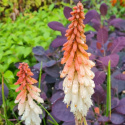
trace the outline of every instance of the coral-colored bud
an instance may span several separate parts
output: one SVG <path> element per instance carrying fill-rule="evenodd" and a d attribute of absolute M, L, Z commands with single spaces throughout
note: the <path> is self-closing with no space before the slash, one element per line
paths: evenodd
<path fill-rule="evenodd" d="M 75 16 L 68 18 L 69 21 L 73 21 L 75 18 Z"/>
<path fill-rule="evenodd" d="M 77 21 L 74 21 L 74 26 L 76 27 L 78 23 Z"/>
<path fill-rule="evenodd" d="M 78 9 L 77 8 L 77 6 L 73 7 L 74 10 Z"/>
<path fill-rule="evenodd" d="M 77 44 L 78 43 L 74 42 L 73 47 L 73 51 L 76 51 L 77 49 Z"/>
<path fill-rule="evenodd" d="M 77 59 L 75 61 L 75 67 L 76 71 L 79 71 L 80 67 L 80 66 Z"/>
<path fill-rule="evenodd" d="M 68 27 L 68 28 L 72 28 L 74 25 L 74 23 L 71 23 Z M 67 31 L 66 30 L 66 32 L 67 32 Z"/>
<path fill-rule="evenodd" d="M 78 27 L 74 28 L 74 34 L 77 34 L 77 28 Z"/>

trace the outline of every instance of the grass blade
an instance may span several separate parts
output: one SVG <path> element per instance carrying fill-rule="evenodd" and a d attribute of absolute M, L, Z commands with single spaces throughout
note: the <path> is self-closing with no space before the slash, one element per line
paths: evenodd
<path fill-rule="evenodd" d="M 40 90 L 41 84 L 41 80 L 42 68 L 42 60 L 41 63 L 40 68 L 39 79 L 39 83 L 38 86 Z"/>
<path fill-rule="evenodd" d="M 3 102 L 4 114 L 6 124 L 8 124 L 8 120 L 6 112 L 6 105 L 5 101 L 4 88 L 4 76 L 2 72 L 2 98 Z"/>
<path fill-rule="evenodd" d="M 49 112 L 45 109 L 43 105 L 40 104 L 40 105 L 44 110 L 51 118 L 55 123 L 55 125 L 59 125 L 58 124 L 56 121 Z"/>
<path fill-rule="evenodd" d="M 107 116 L 111 117 L 111 63 L 109 60 L 108 64 L 108 68 L 107 77 L 107 94 L 106 107 L 106 116 L 109 117 Z"/>

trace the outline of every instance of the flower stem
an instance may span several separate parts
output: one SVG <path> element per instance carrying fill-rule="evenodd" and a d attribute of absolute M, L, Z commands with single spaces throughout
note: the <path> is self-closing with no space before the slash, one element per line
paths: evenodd
<path fill-rule="evenodd" d="M 51 118 L 55 123 L 55 125 L 59 125 L 58 124 L 56 121 L 52 116 L 45 108 L 44 106 L 40 104 L 40 105 L 46 112 Z"/>
<path fill-rule="evenodd" d="M 88 125 L 85 117 L 83 119 L 84 125 Z"/>
<path fill-rule="evenodd" d="M 46 125 L 45 119 L 43 117 L 43 124 Z"/>
<path fill-rule="evenodd" d="M 110 64 L 110 60 L 108 63 L 108 68 L 107 81 L 107 96 L 106 109 L 106 115 L 108 118 L 108 115 L 111 119 L 111 71 L 110 66 L 111 68 Z"/>
<path fill-rule="evenodd" d="M 4 76 L 2 72 L 2 98 L 3 102 L 4 114 L 6 124 L 8 124 L 8 121 L 6 111 L 6 106 L 5 102 L 4 89 Z"/>
<path fill-rule="evenodd" d="M 39 79 L 39 83 L 38 86 L 40 90 L 41 84 L 41 80 L 42 68 L 42 60 L 41 63 L 40 68 Z"/>

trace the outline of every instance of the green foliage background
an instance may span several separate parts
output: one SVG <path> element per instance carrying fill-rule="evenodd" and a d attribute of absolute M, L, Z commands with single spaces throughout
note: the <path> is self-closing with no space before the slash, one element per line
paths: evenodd
<path fill-rule="evenodd" d="M 47 49 L 50 44 L 55 37 L 61 33 L 57 32 L 53 32 L 48 26 L 48 23 L 56 20 L 61 22 L 65 25 L 67 24 L 67 20 L 65 18 L 63 14 L 63 8 L 57 9 L 53 9 L 54 6 L 52 5 L 47 9 L 41 10 L 41 8 L 38 12 L 34 11 L 33 13 L 24 13 L 24 17 L 21 13 L 20 15 L 16 20 L 14 23 L 11 19 L 12 18 L 8 18 L 6 21 L 6 23 L 0 23 L 0 47 L 1 45 L 0 54 L 0 72 L 4 72 L 5 78 L 9 79 L 9 83 L 13 84 L 17 70 L 14 64 L 18 62 L 26 62 L 31 66 L 35 64 L 36 62 L 35 58 L 33 57 L 32 48 L 36 46 L 41 46 L 46 49 Z"/>

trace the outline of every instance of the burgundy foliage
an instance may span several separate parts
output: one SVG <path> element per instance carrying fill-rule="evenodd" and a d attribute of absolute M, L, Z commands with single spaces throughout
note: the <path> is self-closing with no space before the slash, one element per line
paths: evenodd
<path fill-rule="evenodd" d="M 105 20 L 105 18 L 101 24 L 102 17 L 108 13 L 108 7 L 104 2 L 100 7 L 100 14 L 95 10 L 91 10 L 86 13 L 84 23 L 92 26 L 96 31 L 89 31 L 85 33 L 88 46 L 89 46 L 88 52 L 92 53 L 90 58 L 95 62 L 96 66 L 92 69 L 95 73 L 94 81 L 96 86 L 95 87 L 95 92 L 92 97 L 93 103 L 93 107 L 88 111 L 87 119 L 88 125 L 99 125 L 107 123 L 112 125 L 115 124 L 120 125 L 125 123 L 125 99 L 122 93 L 123 90 L 125 90 L 125 74 L 121 73 L 125 70 L 125 32 L 124 34 L 125 28 L 125 20 L 121 19 L 117 19 L 114 15 L 109 18 L 111 19 Z M 72 113 L 70 113 L 70 108 L 66 106 L 63 102 L 64 93 L 63 92 L 63 79 L 60 79 L 60 75 L 59 72 L 63 69 L 63 65 L 59 64 L 63 54 L 61 50 L 62 46 L 67 40 L 65 36 L 65 32 L 67 28 L 62 25 L 61 23 L 53 21 L 48 24 L 49 27 L 54 30 L 60 31 L 62 35 L 53 40 L 48 50 L 44 50 L 42 47 L 38 46 L 33 48 L 33 52 L 36 59 L 39 62 L 33 66 L 34 73 L 36 78 L 40 69 L 41 63 L 42 60 L 42 68 L 41 89 L 45 91 L 41 96 L 45 97 L 44 100 L 47 101 L 46 105 L 47 109 L 51 111 L 53 116 L 57 120 L 59 124 L 66 125 L 75 125 L 74 118 Z M 112 111 L 111 118 L 105 116 L 106 91 L 107 75 L 107 68 L 109 60 L 111 61 L 111 76 L 112 90 L 111 88 L 112 96 L 112 103 L 111 107 Z M 63 11 L 66 18 L 70 18 L 70 13 L 72 9 L 66 6 Z M 101 107 L 98 114 L 94 111 L 94 107 Z M 114 31 L 110 30 L 110 27 L 114 27 Z"/>

